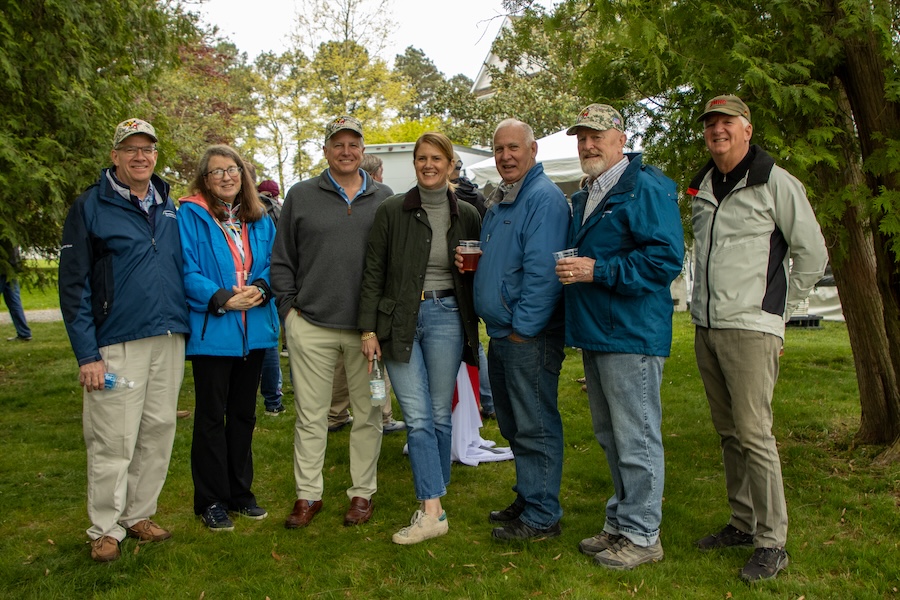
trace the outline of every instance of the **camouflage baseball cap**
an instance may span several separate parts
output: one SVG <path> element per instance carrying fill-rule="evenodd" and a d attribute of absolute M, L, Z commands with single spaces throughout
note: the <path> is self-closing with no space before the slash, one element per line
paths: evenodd
<path fill-rule="evenodd" d="M 583 127 L 603 131 L 610 129 L 615 129 L 624 133 L 624 121 L 620 113 L 615 109 L 608 105 L 595 103 L 588 106 L 582 110 L 575 124 L 567 130 L 567 135 L 576 135 L 578 128 Z"/>
<path fill-rule="evenodd" d="M 703 121 L 709 115 L 713 113 L 719 113 L 734 116 L 742 116 L 751 122 L 750 110 L 747 105 L 738 97 L 734 95 L 720 95 L 710 100 L 706 103 L 704 111 L 696 121 Z"/>
<path fill-rule="evenodd" d="M 356 132 L 362 137 L 363 133 L 361 122 L 352 116 L 341 116 L 328 123 L 325 132 L 325 142 L 327 142 L 333 135 L 342 130 L 350 130 Z"/>
<path fill-rule="evenodd" d="M 151 124 L 141 119 L 127 119 L 117 125 L 113 140 L 113 148 L 119 146 L 124 140 L 132 135 L 139 134 L 145 134 L 152 138 L 154 142 L 158 141 L 155 130 Z"/>

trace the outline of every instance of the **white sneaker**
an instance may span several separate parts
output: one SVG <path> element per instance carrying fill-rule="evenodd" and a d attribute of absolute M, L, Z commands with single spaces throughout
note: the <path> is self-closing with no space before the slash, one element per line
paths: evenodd
<path fill-rule="evenodd" d="M 403 528 L 392 536 L 392 541 L 397 544 L 404 545 L 408 545 L 415 544 L 422 541 L 448 534 L 449 526 L 445 511 L 442 512 L 440 517 L 436 518 L 427 514 L 423 510 L 418 510 L 414 513 L 409 526 Z"/>
<path fill-rule="evenodd" d="M 383 424 L 383 433 L 391 433 L 397 431 L 405 430 L 406 426 L 404 421 L 399 421 L 391 419 L 391 421 Z"/>

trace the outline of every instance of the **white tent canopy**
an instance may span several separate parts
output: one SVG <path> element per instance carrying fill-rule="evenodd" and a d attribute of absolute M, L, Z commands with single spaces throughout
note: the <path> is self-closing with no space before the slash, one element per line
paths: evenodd
<path fill-rule="evenodd" d="M 537 140 L 538 147 L 537 160 L 543 164 L 545 174 L 567 192 L 575 190 L 583 175 L 578 157 L 576 137 L 566 135 L 565 129 Z M 465 169 L 470 178 L 481 187 L 489 190 L 498 186 L 501 180 L 492 157 L 475 164 Z"/>

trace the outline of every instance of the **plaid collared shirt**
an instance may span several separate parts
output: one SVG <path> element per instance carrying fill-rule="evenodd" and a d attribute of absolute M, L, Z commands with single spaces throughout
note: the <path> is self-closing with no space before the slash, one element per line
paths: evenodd
<path fill-rule="evenodd" d="M 609 191 L 614 187 L 628 166 L 629 162 L 628 157 L 623 157 L 619 162 L 612 166 L 603 173 L 591 181 L 589 185 L 589 194 L 582 221 L 582 225 L 596 209 Z"/>

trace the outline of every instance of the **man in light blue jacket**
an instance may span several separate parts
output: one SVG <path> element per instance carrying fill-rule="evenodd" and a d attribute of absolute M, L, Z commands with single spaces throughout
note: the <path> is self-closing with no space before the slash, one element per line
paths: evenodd
<path fill-rule="evenodd" d="M 564 196 L 536 162 L 537 146 L 531 126 L 510 118 L 497 125 L 493 140 L 495 162 L 503 182 L 488 203 L 481 234 L 482 255 L 475 276 L 475 310 L 485 322 L 491 338 L 488 355 L 490 380 L 500 432 L 509 442 L 516 459 L 516 499 L 506 509 L 490 513 L 489 521 L 501 526 L 493 530 L 493 538 L 504 541 L 559 536 L 561 512 L 559 497 L 563 452 L 562 424 L 557 405 L 558 380 L 564 353 L 564 326 L 561 298 L 562 286 L 555 275 L 553 253 L 564 248 L 570 213 Z"/>
<path fill-rule="evenodd" d="M 572 196 L 573 214 L 568 245 L 578 249 L 578 257 L 559 260 L 556 271 L 563 284 L 575 284 L 565 287 L 567 344 L 582 348 L 586 382 L 595 436 L 606 454 L 614 490 L 607 503 L 602 532 L 580 542 L 579 549 L 602 567 L 619 570 L 661 560 L 664 554 L 659 538 L 664 478 L 660 389 L 663 366 L 671 345 L 673 304 L 669 286 L 682 269 L 684 245 L 675 183 L 656 168 L 642 164 L 640 153 L 624 153 L 626 137 L 622 114 L 608 105 L 592 104 L 585 108 L 567 134 L 576 136 L 582 169 L 589 177 L 585 188 Z"/>

